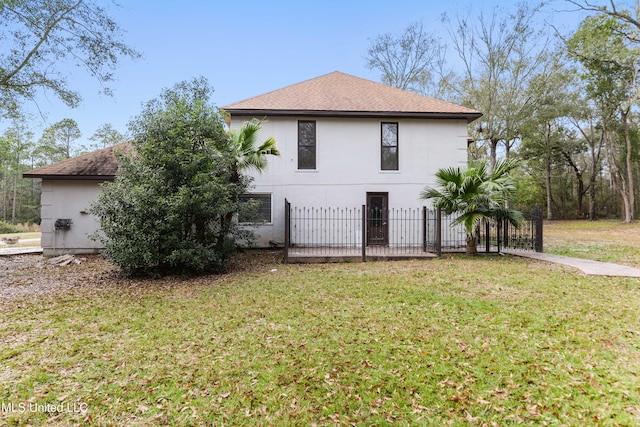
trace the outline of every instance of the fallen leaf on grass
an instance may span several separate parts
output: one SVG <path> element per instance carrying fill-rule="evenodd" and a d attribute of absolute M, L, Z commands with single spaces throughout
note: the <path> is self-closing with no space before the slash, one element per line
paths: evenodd
<path fill-rule="evenodd" d="M 479 420 L 479 417 L 474 417 L 467 411 L 465 411 L 466 415 L 466 420 L 471 423 L 474 423 Z"/>
<path fill-rule="evenodd" d="M 640 419 L 640 406 L 634 407 L 630 407 L 632 406 L 625 408 L 627 411 L 636 417 Z"/>
<path fill-rule="evenodd" d="M 536 404 L 537 405 L 533 405 L 527 408 L 527 410 L 532 416 L 536 417 L 540 415 L 538 411 L 538 405 Z"/>
<path fill-rule="evenodd" d="M 439 383 L 440 386 L 443 387 L 447 386 L 454 387 L 456 386 L 456 383 L 448 378 L 446 378 Z"/>
<path fill-rule="evenodd" d="M 506 389 L 499 389 L 497 388 L 493 390 L 494 393 L 498 398 L 503 399 L 507 397 L 509 393 L 508 392 Z"/>

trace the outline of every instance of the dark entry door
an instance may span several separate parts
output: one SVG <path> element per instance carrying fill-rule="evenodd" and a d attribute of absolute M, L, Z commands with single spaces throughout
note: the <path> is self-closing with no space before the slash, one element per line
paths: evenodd
<path fill-rule="evenodd" d="M 367 245 L 388 245 L 388 193 L 367 193 Z"/>

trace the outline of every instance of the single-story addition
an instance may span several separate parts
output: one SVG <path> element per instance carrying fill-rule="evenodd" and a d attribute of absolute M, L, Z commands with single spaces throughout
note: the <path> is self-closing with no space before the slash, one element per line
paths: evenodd
<path fill-rule="evenodd" d="M 258 141 L 274 136 L 281 156 L 268 156 L 268 167 L 261 173 L 255 173 L 251 197 L 260 201 L 261 225 L 248 225 L 256 231 L 258 246 L 266 247 L 285 242 L 285 211 L 294 211 L 295 224 L 286 224 L 295 237 L 290 240 L 297 245 L 331 246 L 333 242 L 367 245 L 392 246 L 406 243 L 408 230 L 423 227 L 416 233 L 425 233 L 425 227 L 404 221 L 394 223 L 392 216 L 413 216 L 406 208 L 418 208 L 426 203 L 418 197 L 426 185 L 434 185 L 434 173 L 442 167 L 463 166 L 467 164 L 468 123 L 480 117 L 480 112 L 339 72 L 335 72 L 222 107 L 229 115 L 229 128 L 238 129 L 253 117 L 264 121 Z M 99 252 L 100 245 L 87 237 L 98 228 L 98 221 L 85 211 L 99 192 L 100 183 L 114 178 L 118 166 L 113 153 L 116 146 L 25 173 L 25 177 L 42 179 L 42 245 L 45 254 Z M 285 199 L 290 203 L 285 210 Z"/>
<path fill-rule="evenodd" d="M 44 256 L 53 256 L 63 254 L 84 254 L 97 253 L 103 248 L 100 243 L 89 238 L 99 227 L 99 221 L 86 210 L 96 198 L 100 190 L 100 184 L 114 179 L 118 168 L 117 158 L 114 153 L 119 150 L 126 150 L 129 146 L 126 142 L 109 147 L 24 173 L 25 178 L 41 179 L 41 244 Z"/>

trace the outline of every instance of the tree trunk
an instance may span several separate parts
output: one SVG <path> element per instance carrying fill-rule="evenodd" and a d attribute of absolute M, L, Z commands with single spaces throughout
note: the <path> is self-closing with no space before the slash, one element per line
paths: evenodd
<path fill-rule="evenodd" d="M 14 178 L 13 192 L 12 211 L 12 216 L 11 223 L 15 225 L 16 221 L 16 214 L 17 194 L 17 188 L 18 176 L 17 172 Z"/>
<path fill-rule="evenodd" d="M 551 184 L 552 186 L 551 179 L 551 163 L 548 157 L 545 159 L 546 187 L 547 211 L 547 220 L 551 221 L 553 219 L 552 210 L 552 199 Z"/>
<path fill-rule="evenodd" d="M 591 153 L 591 173 L 589 181 L 589 220 L 594 221 L 597 219 L 596 196 L 597 190 L 596 185 L 600 162 L 600 154 L 602 149 L 603 141 L 602 135 L 599 139 L 597 151 L 596 148 L 596 143 L 593 136 L 593 131 L 592 129 L 591 134 L 592 137 L 588 139 Z"/>
<path fill-rule="evenodd" d="M 588 187 L 589 197 L 589 203 L 588 214 L 589 220 L 593 221 L 597 219 L 597 213 L 596 202 L 597 190 L 596 185 L 601 163 L 600 157 L 604 143 L 605 132 L 600 132 L 598 136 L 596 134 L 595 127 L 590 119 L 587 129 L 583 129 L 583 126 L 576 125 L 588 144 L 591 161 L 589 183 Z"/>
<path fill-rule="evenodd" d="M 625 139 L 626 147 L 626 163 L 627 185 L 627 196 L 625 200 L 625 223 L 629 223 L 634 221 L 635 200 L 632 155 L 632 144 L 630 134 L 628 117 L 625 113 L 624 118 Z"/>
<path fill-rule="evenodd" d="M 578 220 L 583 218 L 583 209 L 582 211 L 584 192 L 584 184 L 581 173 L 576 173 L 576 177 L 578 182 L 577 197 L 577 203 L 576 212 Z"/>
<path fill-rule="evenodd" d="M 6 222 L 7 220 L 8 194 L 9 179 L 8 176 L 8 169 L 6 169 L 3 175 L 3 221 Z"/>
<path fill-rule="evenodd" d="M 225 251 L 224 247 L 227 241 L 227 238 L 232 226 L 233 219 L 235 212 L 229 212 L 221 216 L 221 227 L 217 242 L 217 246 L 219 251 Z M 229 180 L 231 183 L 236 184 L 240 183 L 241 176 L 236 163 L 232 168 Z"/>
<path fill-rule="evenodd" d="M 510 158 L 510 153 L 512 145 L 509 141 L 505 141 L 504 146 L 505 144 L 505 158 L 508 159 Z"/>
<path fill-rule="evenodd" d="M 474 256 L 478 254 L 477 251 L 476 240 L 475 236 L 467 235 L 466 242 L 466 254 Z"/>
<path fill-rule="evenodd" d="M 492 172 L 494 171 L 497 160 L 497 146 L 499 141 L 497 140 L 491 139 L 490 142 L 490 160 L 489 158 L 490 164 L 490 171 Z"/>
<path fill-rule="evenodd" d="M 592 170 L 592 174 L 590 178 L 589 197 L 589 220 L 594 222 L 597 218 L 596 207 L 596 177 L 595 170 Z"/>
<path fill-rule="evenodd" d="M 583 199 L 585 194 L 583 176 L 582 172 L 579 167 L 576 163 L 572 158 L 569 152 L 562 150 L 562 154 L 567 164 L 571 167 L 574 172 L 577 182 L 577 193 L 576 198 L 577 202 L 576 211 L 576 217 L 580 220 L 583 216 Z"/>
<path fill-rule="evenodd" d="M 623 220 L 624 223 L 631 223 L 633 220 L 633 214 L 630 210 L 631 202 L 630 204 L 629 196 L 626 192 L 622 192 L 624 193 L 621 193 L 623 204 L 621 213 Z"/>
<path fill-rule="evenodd" d="M 628 119 L 628 113 L 622 113 L 622 120 L 624 129 L 626 150 L 625 163 L 624 167 L 620 164 L 620 160 L 617 156 L 616 144 L 619 144 L 618 140 L 614 141 L 609 137 L 606 145 L 607 157 L 609 164 L 609 170 L 612 182 L 616 190 L 622 199 L 621 214 L 624 223 L 631 223 L 634 219 L 633 171 L 630 169 L 631 161 L 631 142 Z"/>

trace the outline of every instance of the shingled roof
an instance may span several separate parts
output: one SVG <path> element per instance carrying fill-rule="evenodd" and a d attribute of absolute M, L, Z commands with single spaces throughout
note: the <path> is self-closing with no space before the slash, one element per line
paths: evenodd
<path fill-rule="evenodd" d="M 314 116 L 383 117 L 436 118 L 463 118 L 470 122 L 483 115 L 478 111 L 451 103 L 427 97 L 336 71 L 331 73 L 222 107 L 226 111 L 233 116 Z"/>
<path fill-rule="evenodd" d="M 117 158 L 115 154 L 118 150 L 126 151 L 131 147 L 127 141 L 119 144 L 72 158 L 47 166 L 24 173 L 22 177 L 29 178 L 76 180 L 110 180 L 114 179 L 119 166 Z"/>

